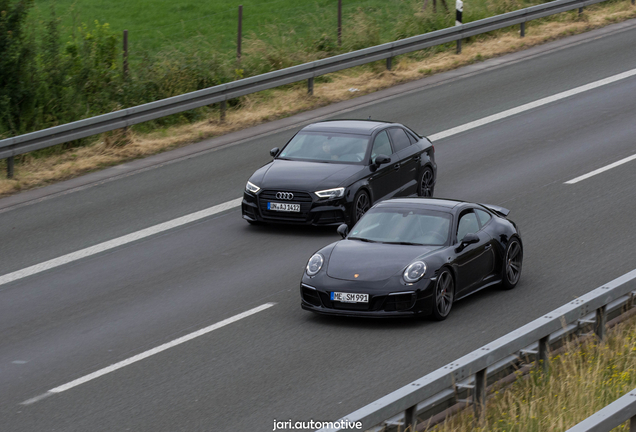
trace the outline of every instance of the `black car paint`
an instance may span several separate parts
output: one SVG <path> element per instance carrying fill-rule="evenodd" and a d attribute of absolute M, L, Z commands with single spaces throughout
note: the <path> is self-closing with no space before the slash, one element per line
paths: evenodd
<path fill-rule="evenodd" d="M 421 137 L 405 126 L 395 123 L 359 120 L 338 120 L 315 123 L 306 127 L 300 131 L 316 131 L 326 128 L 330 131 L 344 133 L 367 133 L 370 139 L 364 162 L 352 163 L 331 163 L 285 160 L 278 157 L 285 148 L 278 150 L 276 158 L 256 171 L 248 180 L 261 188 L 256 194 L 245 191 L 242 203 L 242 216 L 250 222 L 287 223 L 319 225 L 338 225 L 342 223 L 353 224 L 351 219 L 353 203 L 358 191 L 365 191 L 369 196 L 372 204 L 387 198 L 415 195 L 418 191 L 418 185 L 425 167 L 430 167 L 436 179 L 437 168 L 434 156 L 434 147 L 426 137 Z M 265 190 L 307 194 L 312 199 L 306 217 L 290 214 L 265 214 L 259 196 Z M 419 141 L 389 156 L 392 161 L 378 166 L 371 161 L 371 150 L 373 141 L 378 134 L 390 128 L 402 128 Z M 344 197 L 333 199 L 317 197 L 314 192 L 338 187 L 346 187 Z"/>
<path fill-rule="evenodd" d="M 304 273 L 301 282 L 301 305 L 303 309 L 331 315 L 381 317 L 428 315 L 432 312 L 433 290 L 436 279 L 442 268 L 449 268 L 455 282 L 455 301 L 489 286 L 499 284 L 502 280 L 506 247 L 513 236 L 521 242 L 520 234 L 515 224 L 504 216 L 508 211 L 500 207 L 450 200 L 418 198 L 385 200 L 375 206 L 395 206 L 400 207 L 419 206 L 449 212 L 452 217 L 452 231 L 449 241 L 443 246 L 427 246 L 367 243 L 362 241 L 345 239 L 329 245 L 316 252 L 324 256 L 325 262 L 322 269 L 313 277 Z M 476 234 L 480 241 L 472 244 L 466 244 L 456 237 L 458 216 L 471 209 L 485 210 L 491 217 Z M 370 294 L 369 311 L 358 305 L 338 304 L 329 300 L 330 293 L 334 292 L 365 293 Z M 402 274 L 409 264 L 419 259 L 424 260 L 427 266 L 425 274 L 418 282 L 411 284 L 404 281 Z M 412 303 L 401 310 L 383 310 L 389 296 L 412 291 Z M 330 271 L 332 259 L 337 259 L 336 271 Z M 312 290 L 316 291 L 312 302 L 307 293 Z M 344 276 L 348 268 L 350 277 Z"/>

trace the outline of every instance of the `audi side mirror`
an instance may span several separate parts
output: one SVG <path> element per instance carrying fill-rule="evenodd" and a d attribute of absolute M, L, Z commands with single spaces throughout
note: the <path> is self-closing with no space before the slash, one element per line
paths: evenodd
<path fill-rule="evenodd" d="M 385 155 L 381 154 L 380 154 L 376 156 L 374 160 L 374 164 L 378 166 L 384 164 L 386 164 L 391 162 L 391 158 Z"/>
<path fill-rule="evenodd" d="M 348 235 L 349 229 L 347 224 L 345 223 L 346 224 L 341 224 L 337 229 L 337 231 L 341 236 L 344 239 Z"/>
<path fill-rule="evenodd" d="M 276 157 L 279 152 L 279 148 L 277 147 L 270 149 L 270 154 L 272 157 Z"/>

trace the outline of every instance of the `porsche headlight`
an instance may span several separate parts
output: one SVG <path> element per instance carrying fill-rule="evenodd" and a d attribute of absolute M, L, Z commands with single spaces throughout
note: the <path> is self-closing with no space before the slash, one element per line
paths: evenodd
<path fill-rule="evenodd" d="M 412 283 L 416 282 L 422 278 L 426 271 L 426 266 L 425 262 L 421 261 L 415 261 L 408 266 L 404 271 L 403 276 L 404 280 L 408 283 Z"/>
<path fill-rule="evenodd" d="M 318 253 L 313 255 L 310 259 L 307 264 L 306 271 L 309 276 L 313 276 L 317 274 L 320 270 L 321 269 L 324 262 L 324 257 L 320 254 Z"/>
<path fill-rule="evenodd" d="M 344 196 L 345 187 L 341 187 L 340 188 L 328 189 L 329 190 L 316 191 L 315 193 L 318 197 L 323 198 L 327 198 L 331 199 L 338 198 Z"/>
<path fill-rule="evenodd" d="M 245 188 L 248 192 L 255 194 L 260 190 L 260 189 L 261 188 L 248 181 Z"/>

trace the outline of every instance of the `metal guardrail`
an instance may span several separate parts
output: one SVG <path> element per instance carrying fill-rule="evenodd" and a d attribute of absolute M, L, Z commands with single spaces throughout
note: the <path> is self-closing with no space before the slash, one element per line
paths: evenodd
<path fill-rule="evenodd" d="M 606 0 L 557 0 L 551 2 L 480 20 L 336 56 L 256 76 L 145 104 L 2 140 L 0 140 L 0 159 L 8 159 L 8 174 L 12 173 L 13 157 L 17 155 L 159 118 L 280 86 L 301 81 L 308 80 L 309 92 L 313 90 L 313 81 L 315 77 L 380 60 L 387 60 L 387 68 L 391 66 L 391 59 L 395 56 L 420 50 L 518 24 L 522 25 L 522 37 L 525 22 L 551 15 L 599 3 Z"/>
<path fill-rule="evenodd" d="M 630 432 L 636 432 L 636 388 L 629 393 L 625 395 L 606 407 L 566 431 L 567 432 L 609 432 L 614 428 L 619 426 L 628 421 L 630 422 L 629 429 Z"/>
<path fill-rule="evenodd" d="M 483 419 L 483 407 L 486 396 L 487 377 L 518 362 L 520 358 L 534 355 L 537 360 L 543 361 L 543 367 L 547 368 L 549 360 L 548 353 L 550 344 L 583 327 L 593 325 L 594 331 L 600 338 L 604 338 L 607 316 L 610 311 L 621 310 L 626 303 L 630 309 L 633 305 L 636 282 L 636 269 L 539 318 L 522 327 L 407 385 L 348 415 L 339 420 L 351 423 L 361 422 L 364 431 L 382 423 L 387 424 L 401 423 L 404 429 L 410 425 L 412 431 L 418 422 L 418 413 L 426 412 L 435 406 L 439 406 L 449 399 L 456 399 L 458 388 L 472 388 L 472 401 L 476 414 L 476 419 Z M 333 428 L 323 428 L 318 432 L 335 432 L 345 429 Z M 636 411 L 631 411 L 631 416 L 636 415 Z M 629 406 L 636 409 L 636 403 Z M 606 429 L 590 429 L 601 431 Z"/>

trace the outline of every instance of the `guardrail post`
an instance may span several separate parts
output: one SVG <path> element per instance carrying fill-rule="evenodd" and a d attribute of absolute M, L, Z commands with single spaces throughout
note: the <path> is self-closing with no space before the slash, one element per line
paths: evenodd
<path fill-rule="evenodd" d="M 599 339 L 604 340 L 605 336 L 606 322 L 606 304 L 596 310 L 595 330 L 594 330 Z"/>
<path fill-rule="evenodd" d="M 392 66 L 392 57 L 388 57 L 386 61 L 386 66 L 387 70 L 391 70 Z"/>
<path fill-rule="evenodd" d="M 14 158 L 15 157 L 11 156 L 6 159 L 7 165 L 7 178 L 9 179 L 13 178 L 14 172 Z"/>
<path fill-rule="evenodd" d="M 221 122 L 225 122 L 226 115 L 227 103 L 225 100 L 223 100 L 220 105 L 220 120 Z"/>
<path fill-rule="evenodd" d="M 578 13 L 580 16 L 583 12 L 583 9 L 585 8 L 581 7 L 578 9 Z"/>
<path fill-rule="evenodd" d="M 483 369 L 475 374 L 475 383 L 473 399 L 475 417 L 477 421 L 480 425 L 484 423 L 485 419 L 485 409 L 487 374 L 487 370 Z"/>
<path fill-rule="evenodd" d="M 314 91 L 314 78 L 312 77 L 308 79 L 308 93 L 309 95 L 313 95 Z"/>
<path fill-rule="evenodd" d="M 537 366 L 541 365 L 543 373 L 547 373 L 549 369 L 549 357 L 548 353 L 549 349 L 549 336 L 545 336 L 539 340 L 538 345 L 538 351 Z"/>
<path fill-rule="evenodd" d="M 522 22 L 520 25 L 520 37 L 525 37 L 525 22 Z"/>
<path fill-rule="evenodd" d="M 636 432 L 636 415 L 632 416 L 629 423 L 629 432 Z M 633 1 L 632 2 L 633 4 Z"/>
<path fill-rule="evenodd" d="M 405 410 L 405 414 L 404 429 L 405 430 L 409 429 L 411 432 L 415 432 L 417 424 L 417 405 L 415 405 Z"/>

